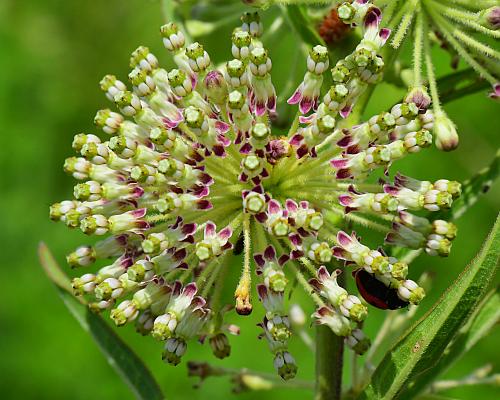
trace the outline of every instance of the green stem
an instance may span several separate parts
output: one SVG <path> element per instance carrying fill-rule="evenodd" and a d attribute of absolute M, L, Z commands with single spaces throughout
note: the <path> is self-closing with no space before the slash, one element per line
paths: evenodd
<path fill-rule="evenodd" d="M 252 311 L 252 307 L 250 299 L 251 285 L 251 275 L 250 271 L 251 267 L 251 255 L 250 214 L 244 212 L 243 217 L 243 227 L 244 249 L 244 264 L 239 282 L 235 291 L 236 307 L 237 312 L 241 315 L 247 315 Z"/>
<path fill-rule="evenodd" d="M 432 2 L 426 2 L 426 7 L 429 14 L 434 21 L 436 25 L 438 25 L 446 39 L 457 52 L 464 60 L 467 63 L 474 69 L 476 70 L 478 74 L 487 80 L 492 84 L 496 84 L 497 79 L 490 74 L 482 65 L 478 63 L 460 43 L 453 35 L 453 26 L 444 19 L 439 13 L 434 10 L 432 6 Z"/>
<path fill-rule="evenodd" d="M 447 3 L 458 4 L 464 6 L 471 9 L 479 10 L 491 7 L 497 5 L 495 0 L 448 0 Z"/>
<path fill-rule="evenodd" d="M 469 27 L 477 31 L 482 33 L 496 38 L 500 38 L 500 32 L 489 29 L 483 26 L 476 22 L 477 16 L 476 14 L 469 11 L 466 11 L 449 7 L 433 1 L 435 7 L 440 10 L 442 14 L 451 19 L 461 24 Z"/>
<path fill-rule="evenodd" d="M 383 14 L 382 25 L 380 26 L 386 26 L 389 21 L 391 20 L 394 13 L 398 8 L 398 4 L 399 5 L 397 0 L 390 0 L 386 1 L 380 1 L 375 3 L 379 8 L 383 7 Z"/>
<path fill-rule="evenodd" d="M 405 37 L 407 32 L 411 25 L 413 20 L 413 17 L 417 3 L 415 0 L 410 0 L 406 2 L 404 7 L 405 11 L 403 17 L 393 38 L 391 42 L 392 47 L 396 49 L 400 46 L 402 42 Z"/>
<path fill-rule="evenodd" d="M 414 70 L 413 85 L 419 88 L 422 84 L 422 60 L 423 38 L 424 34 L 423 19 L 422 13 L 417 13 L 416 24 L 414 31 L 414 36 L 415 44 L 414 42 L 413 64 Z"/>
<path fill-rule="evenodd" d="M 424 28 L 424 52 L 426 64 L 426 68 L 429 85 L 432 102 L 435 114 L 442 111 L 439 96 L 434 68 L 432 61 L 431 51 L 427 29 L 428 28 Z"/>
<path fill-rule="evenodd" d="M 358 354 L 352 350 L 351 355 L 351 386 L 354 393 L 357 389 L 359 385 L 359 375 L 358 358 Z"/>
<path fill-rule="evenodd" d="M 318 325 L 316 329 L 316 391 L 315 400 L 337 400 L 341 398 L 343 362 L 344 338 L 335 335 L 329 327 L 322 325 Z M 346 274 L 341 274 L 338 278 L 338 284 L 344 285 L 343 276 Z"/>

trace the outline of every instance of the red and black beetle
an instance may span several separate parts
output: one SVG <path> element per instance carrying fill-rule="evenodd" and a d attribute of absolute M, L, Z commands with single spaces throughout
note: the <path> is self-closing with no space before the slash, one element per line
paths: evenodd
<path fill-rule="evenodd" d="M 364 269 L 359 269 L 352 272 L 355 278 L 357 287 L 359 292 L 366 302 L 375 307 L 382 309 L 387 309 L 394 310 L 406 307 L 410 304 L 402 299 L 398 296 L 396 289 L 388 287 Z"/>

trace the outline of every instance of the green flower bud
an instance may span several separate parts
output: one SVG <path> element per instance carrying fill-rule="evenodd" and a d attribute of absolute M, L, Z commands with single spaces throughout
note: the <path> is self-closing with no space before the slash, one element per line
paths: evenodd
<path fill-rule="evenodd" d="M 246 12 L 241 16 L 242 25 L 241 30 L 248 32 L 254 37 L 259 37 L 263 34 L 263 29 L 259 14 L 256 12 L 250 13 L 252 12 Z"/>
<path fill-rule="evenodd" d="M 285 351 L 281 351 L 276 354 L 274 361 L 274 366 L 280 376 L 285 380 L 289 380 L 294 378 L 297 372 L 297 366 L 294 359 L 289 352 Z"/>
<path fill-rule="evenodd" d="M 185 352 L 187 347 L 185 340 L 178 338 L 169 338 L 166 342 L 162 356 L 162 359 L 166 362 L 173 365 L 177 365 L 180 363 L 181 359 Z"/>
<path fill-rule="evenodd" d="M 350 3 L 346 2 L 344 2 L 338 7 L 337 11 L 338 15 L 342 22 L 346 23 L 347 24 L 351 23 L 356 14 L 356 10 Z"/>
<path fill-rule="evenodd" d="M 408 265 L 407 263 L 398 261 L 393 264 L 392 265 L 391 272 L 391 276 L 396 279 L 400 280 L 405 279 L 408 273 Z"/>
<path fill-rule="evenodd" d="M 496 30 L 500 29 L 500 6 L 494 6 L 487 9 L 480 11 L 478 15 L 478 23 L 487 28 L 492 30 Z"/>
<path fill-rule="evenodd" d="M 227 336 L 221 332 L 215 335 L 214 335 L 209 338 L 209 343 L 212 349 L 213 354 L 219 359 L 223 359 L 229 356 L 231 351 L 231 348 Z"/>
<path fill-rule="evenodd" d="M 197 243 L 196 246 L 195 253 L 198 258 L 202 261 L 207 260 L 212 257 L 212 250 L 210 246 L 208 244 L 204 243 Z"/>
<path fill-rule="evenodd" d="M 332 77 L 334 82 L 340 83 L 344 83 L 348 81 L 351 74 L 351 73 L 348 67 L 343 63 L 337 63 L 337 64 L 332 70 Z"/>
<path fill-rule="evenodd" d="M 454 124 L 443 111 L 435 113 L 434 124 L 434 135 L 436 138 L 436 146 L 439 150 L 448 151 L 455 150 L 458 146 L 458 134 Z"/>
<path fill-rule="evenodd" d="M 230 109 L 237 110 L 241 109 L 245 104 L 246 103 L 246 99 L 244 95 L 240 92 L 236 90 L 230 93 L 228 97 L 228 106 Z"/>
<path fill-rule="evenodd" d="M 250 192 L 243 200 L 243 206 L 245 210 L 252 214 L 257 214 L 264 211 L 266 204 L 265 198 L 262 194 L 254 192 Z"/>

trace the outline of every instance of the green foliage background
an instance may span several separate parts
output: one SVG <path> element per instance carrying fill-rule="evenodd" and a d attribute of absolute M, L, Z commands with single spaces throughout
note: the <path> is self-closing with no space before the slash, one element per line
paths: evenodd
<path fill-rule="evenodd" d="M 96 109 L 110 106 L 96 84 L 105 73 L 114 73 L 125 82 L 128 71 L 128 55 L 140 44 L 147 45 L 164 63 L 168 58 L 157 32 L 163 20 L 159 0 L 64 1 L 60 0 L 1 0 L 0 5 L 0 167 L 2 181 L 0 240 L 2 253 L 0 302 L 0 398 L 5 399 L 125 399 L 133 397 L 100 353 L 92 341 L 68 312 L 39 266 L 36 256 L 36 245 L 41 240 L 46 241 L 60 263 L 64 266 L 64 255 L 86 239 L 79 231 L 70 231 L 62 224 L 52 224 L 48 218 L 48 205 L 71 196 L 74 181 L 62 172 L 63 159 L 72 153 L 71 142 L 73 135 L 81 131 L 96 132 L 92 122 Z M 393 168 L 420 179 L 465 179 L 489 163 L 499 145 L 500 108 L 481 93 L 447 104 L 446 109 L 459 128 L 462 145 L 453 153 L 442 153 L 432 148 L 398 163 Z M 421 306 L 420 314 L 429 308 L 480 247 L 499 209 L 500 190 L 497 185 L 470 211 L 458 221 L 459 234 L 449 259 L 421 258 L 414 263 L 412 273 L 428 270 L 435 273 L 434 287 Z M 161 363 L 161 345 L 150 338 L 141 338 L 129 327 L 119 332 L 147 363 L 169 398 L 180 399 L 233 398 L 226 378 L 214 378 L 205 383 L 200 391 L 191 388 L 194 381 L 187 378 L 185 362 L 175 368 Z M 231 339 L 234 354 L 224 361 L 214 360 L 206 347 L 192 343 L 184 359 L 212 360 L 217 365 L 272 370 L 272 362 L 265 343 L 257 341 L 257 311 L 250 319 L 237 321 L 243 328 L 241 337 Z M 461 377 L 475 368 L 499 359 L 498 329 L 448 373 L 446 377 Z M 278 88 L 283 86 L 293 65 L 291 54 L 297 44 L 292 32 L 286 31 L 286 35 L 275 38 L 271 48 L 275 76 L 279 70 Z M 389 107 L 403 95 L 402 90 L 383 84 L 378 87 L 367 111 L 368 116 Z M 291 349 L 299 361 L 299 378 L 309 379 L 313 376 L 314 358 L 296 339 Z M 230 38 L 219 34 L 207 42 L 207 51 L 219 62 L 230 56 Z M 309 393 L 297 390 L 282 390 L 271 392 L 241 394 L 240 399 L 263 398 L 286 399 L 310 397 Z M 475 387 L 447 392 L 450 396 L 462 399 L 495 398 L 495 389 Z M 373 338 L 384 314 L 371 309 L 366 331 Z M 439 75 L 450 71 L 448 56 L 437 51 Z M 273 21 L 271 13 L 266 22 L 267 26 Z M 302 70 L 304 61 L 301 57 L 298 68 Z M 236 17 L 230 27 L 238 25 Z"/>

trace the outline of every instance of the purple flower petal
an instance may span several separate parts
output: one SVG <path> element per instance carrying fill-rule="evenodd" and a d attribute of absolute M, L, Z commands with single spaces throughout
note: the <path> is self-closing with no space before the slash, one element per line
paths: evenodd
<path fill-rule="evenodd" d="M 386 193 L 394 196 L 398 194 L 399 192 L 399 188 L 395 186 L 389 185 L 384 185 L 383 188 L 384 192 Z"/>
<path fill-rule="evenodd" d="M 263 255 L 261 254 L 255 254 L 254 257 L 254 259 L 256 263 L 259 267 L 261 267 L 265 265 L 265 261 Z"/>
<path fill-rule="evenodd" d="M 255 112 L 256 116 L 261 116 L 265 114 L 266 110 L 266 106 L 264 102 L 256 102 L 255 107 Z"/>
<path fill-rule="evenodd" d="M 309 150 L 306 144 L 303 144 L 298 148 L 296 152 L 298 160 L 299 159 L 303 157 L 307 154 Z"/>
<path fill-rule="evenodd" d="M 339 198 L 339 203 L 344 206 L 349 206 L 352 202 L 354 199 L 349 195 L 339 195 L 338 200 Z"/>
<path fill-rule="evenodd" d="M 268 212 L 271 214 L 276 214 L 281 213 L 282 209 L 281 210 L 281 205 L 275 200 L 271 200 L 268 204 Z"/>
<path fill-rule="evenodd" d="M 145 216 L 147 212 L 147 208 L 143 208 L 135 210 L 129 212 L 131 216 L 132 216 L 135 218 L 141 218 Z"/>
<path fill-rule="evenodd" d="M 276 254 L 275 250 L 273 246 L 269 246 L 265 249 L 264 253 L 264 257 L 268 260 L 271 261 L 275 259 L 276 258 Z"/>
<path fill-rule="evenodd" d="M 353 138 L 352 137 L 348 135 L 349 136 L 345 136 L 336 142 L 339 147 L 346 147 L 350 145 L 353 140 Z"/>
<path fill-rule="evenodd" d="M 353 244 L 353 239 L 346 233 L 342 231 L 339 231 L 336 238 L 339 245 L 343 247 L 347 247 Z"/>
<path fill-rule="evenodd" d="M 187 253 L 185 248 L 181 248 L 183 249 L 180 249 L 173 254 L 173 259 L 178 262 L 179 261 L 183 260 L 186 257 Z"/>
<path fill-rule="evenodd" d="M 352 174 L 350 170 L 348 169 L 339 169 L 336 174 L 336 178 L 339 179 L 346 179 L 352 177 Z"/>
<path fill-rule="evenodd" d="M 283 254 L 278 260 L 278 264 L 281 266 L 283 266 L 290 258 L 291 257 L 287 254 Z"/>
<path fill-rule="evenodd" d="M 347 260 L 348 258 L 347 254 L 345 250 L 339 247 L 333 247 L 333 256 L 338 259 L 343 260 Z"/>
<path fill-rule="evenodd" d="M 317 276 L 320 281 L 322 282 L 329 279 L 330 278 L 330 274 L 326 268 L 325 266 L 321 266 L 318 270 L 317 272 Z"/>
<path fill-rule="evenodd" d="M 287 199 L 285 202 L 285 206 L 286 208 L 290 213 L 294 213 L 298 211 L 298 207 L 297 203 L 293 200 L 292 199 Z"/>
<path fill-rule="evenodd" d="M 211 202 L 207 200 L 199 200 L 196 205 L 197 205 L 197 208 L 201 210 L 207 210 L 212 208 L 213 206 Z"/>
<path fill-rule="evenodd" d="M 255 217 L 258 222 L 263 223 L 267 220 L 267 216 L 266 213 L 262 212 L 261 213 L 255 214 Z"/>
<path fill-rule="evenodd" d="M 341 158 L 339 159 L 334 159 L 330 160 L 330 164 L 333 168 L 338 169 L 344 168 L 348 166 L 349 161 L 350 160 L 345 158 Z"/>
<path fill-rule="evenodd" d="M 230 128 L 230 125 L 222 121 L 216 121 L 215 123 L 215 127 L 218 132 L 222 134 L 224 134 L 228 132 Z"/>
<path fill-rule="evenodd" d="M 347 105 L 349 106 L 345 106 L 339 113 L 341 116 L 341 117 L 345 119 L 346 118 L 349 116 L 352 110 L 352 105 Z"/>
<path fill-rule="evenodd" d="M 232 235 L 232 230 L 229 226 L 223 229 L 219 232 L 218 237 L 222 240 L 228 240 Z"/>
<path fill-rule="evenodd" d="M 391 29 L 386 28 L 382 28 L 379 33 L 379 37 L 383 40 L 383 44 L 385 44 L 385 43 L 390 36 L 391 34 Z"/>
<path fill-rule="evenodd" d="M 302 83 L 296 90 L 292 96 L 287 100 L 287 103 L 293 105 L 299 103 L 302 97 Z"/>
<path fill-rule="evenodd" d="M 256 288 L 257 288 L 257 290 L 260 301 L 265 301 L 268 297 L 268 291 L 267 287 L 263 284 L 258 284 Z"/>
<path fill-rule="evenodd" d="M 208 221 L 205 226 L 204 231 L 204 237 L 207 238 L 211 238 L 215 236 L 216 232 L 216 226 L 213 222 L 209 221 Z"/>
<path fill-rule="evenodd" d="M 268 98 L 267 103 L 267 109 L 271 112 L 276 112 L 276 96 L 272 96 Z"/>
<path fill-rule="evenodd" d="M 187 284 L 182 291 L 182 295 L 186 296 L 187 297 L 193 298 L 197 291 L 197 286 L 195 282 L 190 282 L 192 283 Z"/>
<path fill-rule="evenodd" d="M 303 137 L 303 136 L 299 134 L 295 134 L 289 141 L 290 145 L 297 146 L 299 146 L 304 138 Z"/>
<path fill-rule="evenodd" d="M 299 116 L 299 122 L 303 124 L 308 124 L 312 122 L 317 116 L 317 115 L 318 114 L 314 113 L 308 116 L 302 116 L 304 115 Z"/>
<path fill-rule="evenodd" d="M 313 99 L 303 96 L 299 104 L 299 108 L 302 114 L 306 114 L 311 110 L 313 103 Z"/>

